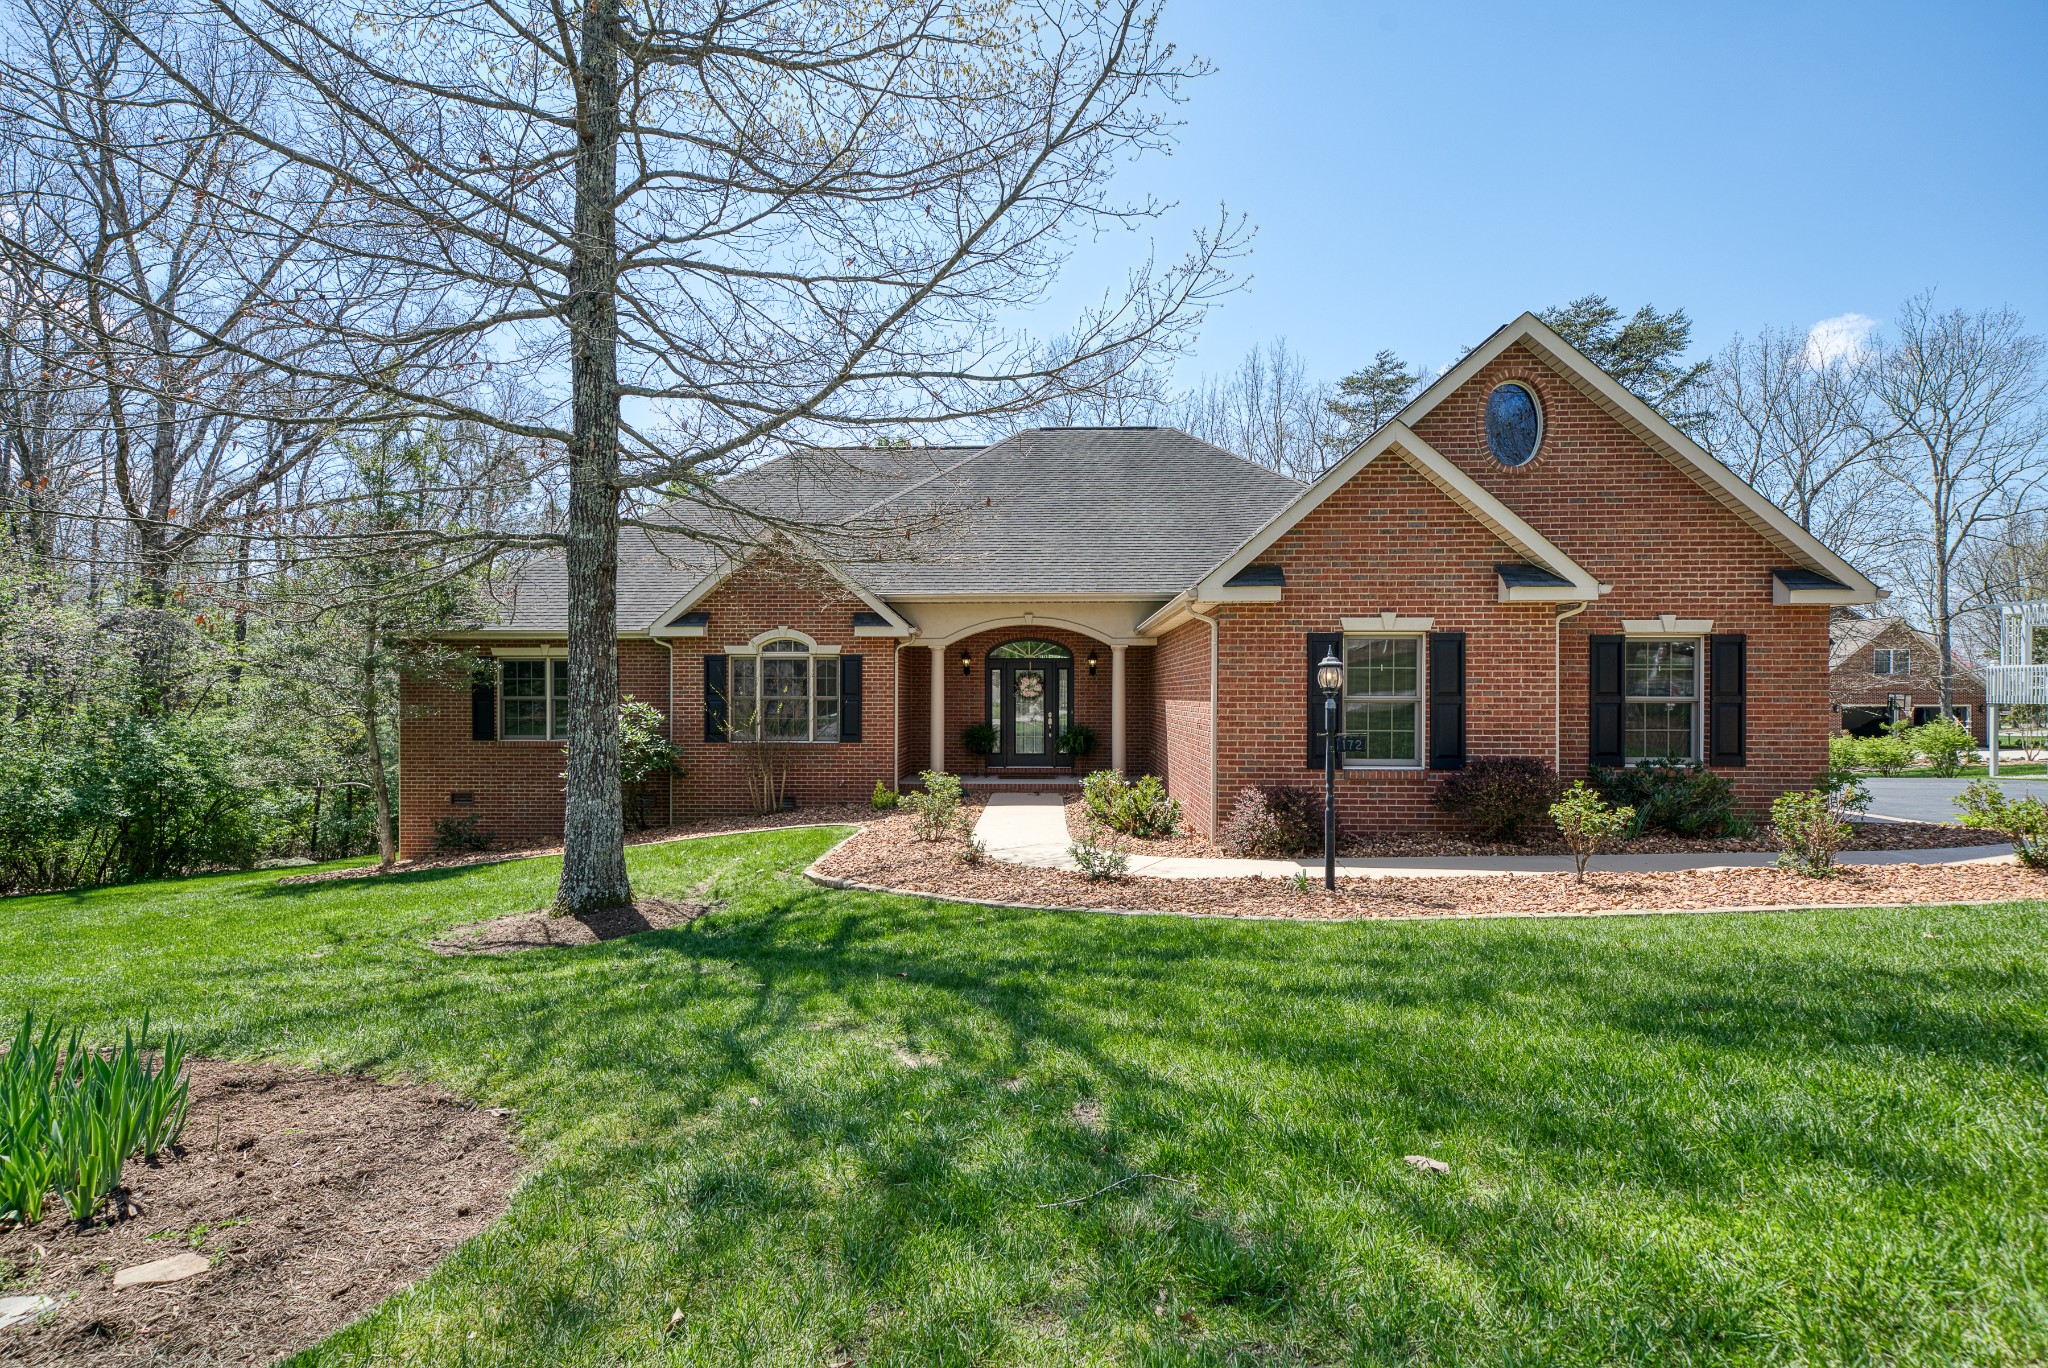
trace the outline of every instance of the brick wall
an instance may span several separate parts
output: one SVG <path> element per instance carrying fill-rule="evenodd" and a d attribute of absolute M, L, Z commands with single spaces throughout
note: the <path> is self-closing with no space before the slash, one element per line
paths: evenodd
<path fill-rule="evenodd" d="M 471 686 L 466 679 L 406 677 L 400 685 L 400 803 L 399 842 L 401 858 L 413 858 L 432 850 L 437 820 L 475 814 L 478 826 L 500 849 L 545 844 L 561 839 L 564 811 L 563 780 L 565 742 L 535 740 L 475 741 L 472 734 Z M 667 651 L 654 642 L 627 640 L 620 643 L 621 692 L 668 712 Z M 478 650 L 484 656 L 511 648 L 559 646 L 560 639 L 495 642 Z M 473 794 L 473 804 L 451 804 L 451 793 Z M 664 793 L 658 797 L 655 821 L 666 820 Z"/>
<path fill-rule="evenodd" d="M 1199 831 L 1212 831 L 1210 771 L 1212 710 L 1211 683 L 1211 626 L 1193 621 L 1160 637 L 1150 664 L 1151 766 L 1164 778 L 1170 795 L 1179 800 L 1190 823 Z"/>
<path fill-rule="evenodd" d="M 867 799 L 877 782 L 891 783 L 895 748 L 896 640 L 884 637 L 855 637 L 853 613 L 870 610 L 839 583 L 806 568 L 756 564 L 735 573 L 695 607 L 709 615 L 705 637 L 674 639 L 675 732 L 686 773 L 675 781 L 676 818 L 748 811 L 747 748 L 706 740 L 703 656 L 747 643 L 772 628 L 790 628 L 863 659 L 862 740 L 791 744 L 776 751 L 788 757 L 786 793 L 803 805 Z"/>
<path fill-rule="evenodd" d="M 1243 786 L 1261 782 L 1318 783 L 1321 775 L 1306 766 L 1306 633 L 1339 630 L 1338 618 L 1387 612 L 1435 618 L 1436 629 L 1467 631 L 1467 754 L 1553 756 L 1567 778 L 1582 774 L 1588 759 L 1588 636 L 1621 632 L 1621 620 L 1672 614 L 1748 635 L 1748 766 L 1726 770 L 1744 807 L 1758 810 L 1786 788 L 1808 785 L 1826 762 L 1828 608 L 1772 605 L 1770 571 L 1791 561 L 1568 381 L 1526 350 L 1514 347 L 1418 423 L 1418 434 L 1614 590 L 1554 630 L 1554 605 L 1497 603 L 1492 565 L 1521 559 L 1400 460 L 1381 458 L 1287 534 L 1260 562 L 1283 565 L 1288 583 L 1282 604 L 1222 607 L 1219 803 L 1225 809 Z M 1440 777 L 1425 771 L 1349 770 L 1340 777 L 1340 819 L 1351 825 L 1432 826 L 1440 821 L 1427 799 Z M 1539 456 L 1520 470 L 1501 467 L 1485 449 L 1482 406 L 1492 387 L 1510 378 L 1531 386 L 1545 407 L 1545 435 Z M 1162 642 L 1159 696 L 1170 713 L 1167 660 L 1174 650 Z"/>

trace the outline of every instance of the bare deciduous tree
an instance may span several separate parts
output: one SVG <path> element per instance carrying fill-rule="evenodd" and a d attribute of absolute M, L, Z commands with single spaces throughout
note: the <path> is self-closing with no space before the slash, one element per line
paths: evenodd
<path fill-rule="evenodd" d="M 1108 185 L 1118 162 L 1166 142 L 1179 81 L 1198 70 L 1161 40 L 1150 0 L 992 0 L 985 4 L 906 0 L 857 9 L 789 0 L 725 4 L 528 1 L 479 9 L 439 0 L 397 0 L 365 9 L 317 0 L 201 0 L 145 20 L 96 0 L 180 87 L 185 104 L 234 128 L 239 145 L 322 208 L 314 239 L 350 299 L 372 302 L 378 322 L 338 330 L 355 363 L 263 353 L 278 373 L 319 384 L 347 381 L 420 414 L 503 423 L 465 397 L 462 385 L 505 370 L 547 386 L 554 410 L 506 430 L 564 453 L 570 679 L 568 795 L 560 910 L 583 911 L 628 901 L 618 784 L 615 577 L 622 502 L 655 487 L 741 520 L 761 511 L 725 507 L 716 477 L 774 444 L 808 442 L 827 430 L 986 419 L 1028 412 L 1097 384 L 1106 357 L 1120 368 L 1186 336 L 1240 238 L 1225 222 L 1174 267 L 1141 267 L 1051 345 L 1019 333 L 1013 320 L 1052 280 L 1075 229 L 1144 220 L 1160 206 L 1113 202 Z M 390 349 L 416 354 L 454 341 L 465 353 L 424 382 L 391 374 Z M 271 232 L 309 220 L 307 205 L 266 197 L 248 215 Z M 267 97 L 245 112 L 231 96 L 252 83 Z M 662 532 L 693 536 L 689 520 L 667 518 Z"/>
<path fill-rule="evenodd" d="M 2029 508 L 2047 471 L 2039 460 L 2042 450 L 2043 345 L 2011 310 L 1939 311 L 1925 294 L 1905 304 L 1893 336 L 1878 342 L 1871 364 L 1871 390 L 1881 440 L 1880 468 L 1893 481 L 1907 514 L 1898 527 L 1897 543 L 1941 652 L 1939 699 L 1944 713 L 1951 709 L 1957 619 L 1970 605 L 1963 601 L 1968 556 L 2014 515 Z"/>
<path fill-rule="evenodd" d="M 1861 356 L 1821 356 L 1805 332 L 1763 329 L 1752 338 L 1734 337 L 1706 373 L 1709 416 L 1695 433 L 1714 455 L 1788 514 L 1798 525 L 1852 563 L 1866 563 L 1887 544 L 1892 518 L 1892 487 L 1878 467 L 1879 429 L 1872 413 L 1869 370 Z"/>
<path fill-rule="evenodd" d="M 1305 482 L 1321 474 L 1339 453 L 1348 424 L 1330 405 L 1335 393 L 1331 385 L 1309 379 L 1303 360 L 1280 338 L 1266 346 L 1255 346 L 1233 370 L 1219 377 L 1206 376 L 1177 399 L 1170 412 L 1176 424 L 1197 437 Z"/>

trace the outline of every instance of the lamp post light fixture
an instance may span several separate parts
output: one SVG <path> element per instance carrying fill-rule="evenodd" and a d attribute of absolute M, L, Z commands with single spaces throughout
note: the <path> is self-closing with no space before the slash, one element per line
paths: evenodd
<path fill-rule="evenodd" d="M 1324 850 L 1324 882 L 1326 890 L 1334 892 L 1336 888 L 1335 866 L 1336 850 L 1335 778 L 1339 737 L 1337 727 L 1338 697 L 1344 683 L 1344 667 L 1332 649 L 1317 666 L 1315 679 L 1324 696 L 1325 783 Z"/>

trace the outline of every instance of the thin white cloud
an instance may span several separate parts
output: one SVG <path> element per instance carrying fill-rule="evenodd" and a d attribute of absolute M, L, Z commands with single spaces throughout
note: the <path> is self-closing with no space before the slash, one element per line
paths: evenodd
<path fill-rule="evenodd" d="M 1825 365 L 1838 361 L 1853 361 L 1866 350 L 1871 333 L 1879 326 L 1876 319 L 1854 312 L 1848 312 L 1816 322 L 1808 331 L 1806 342 L 1806 357 L 1810 364 Z"/>

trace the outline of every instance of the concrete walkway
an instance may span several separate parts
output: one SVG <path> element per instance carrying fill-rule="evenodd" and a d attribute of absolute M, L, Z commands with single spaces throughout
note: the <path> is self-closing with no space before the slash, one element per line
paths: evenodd
<path fill-rule="evenodd" d="M 1074 870 L 1062 798 L 1059 794 L 991 793 L 975 831 L 994 859 L 1034 867 Z M 1414 858 L 1341 858 L 1337 863 L 1340 877 L 1388 878 L 1497 876 L 1506 874 L 1571 872 L 1574 864 L 1568 855 L 1535 855 Z M 1299 872 L 1320 880 L 1321 860 L 1153 856 L 1131 854 L 1127 865 L 1130 875 L 1170 879 L 1246 877 L 1292 878 Z M 1644 854 L 1596 856 L 1588 868 L 1618 872 L 1651 872 L 1775 865 L 1776 855 L 1762 852 L 1714 852 L 1701 854 Z M 1896 851 L 1849 852 L 1840 857 L 1843 864 L 1956 863 L 2009 858 L 2009 846 L 1994 845 Z"/>

